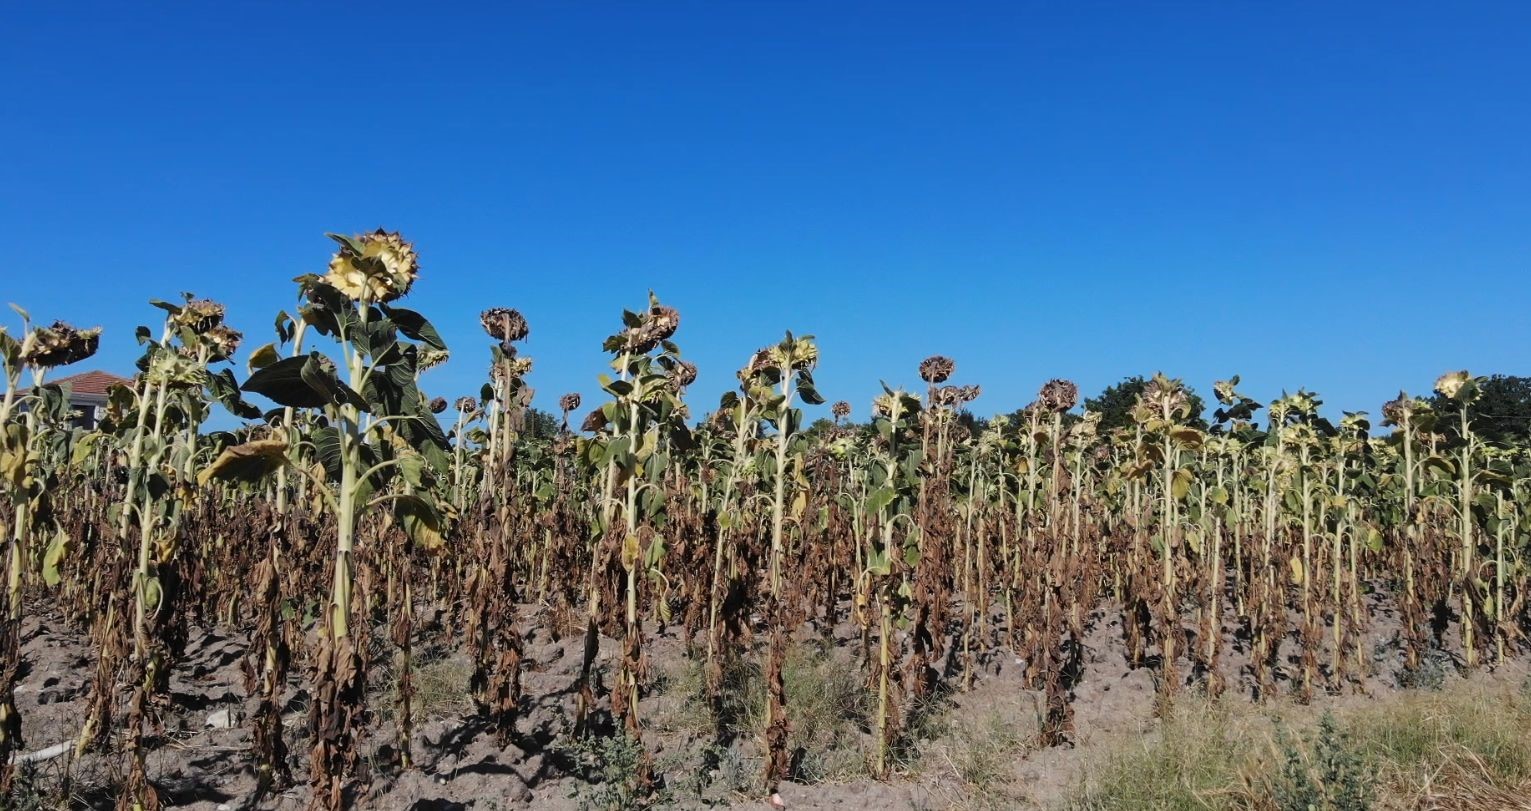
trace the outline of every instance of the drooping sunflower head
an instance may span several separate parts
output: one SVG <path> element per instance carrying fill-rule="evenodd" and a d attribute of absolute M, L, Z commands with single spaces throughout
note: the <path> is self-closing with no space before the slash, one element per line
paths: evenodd
<path fill-rule="evenodd" d="M 1167 414 L 1174 418 L 1184 418 L 1190 414 L 1190 401 L 1181 380 L 1168 378 L 1161 373 L 1156 373 L 1154 377 L 1146 384 L 1139 397 L 1139 404 L 1146 406 L 1147 418 L 1137 420 L 1143 423 L 1146 419 L 1161 418 Z"/>
<path fill-rule="evenodd" d="M 567 414 L 577 410 L 580 406 L 582 402 L 581 394 L 575 392 L 571 392 L 562 396 L 559 401 L 560 408 L 563 413 Z"/>
<path fill-rule="evenodd" d="M 324 281 L 354 301 L 387 302 L 406 296 L 419 273 L 418 258 L 413 246 L 398 233 L 379 230 L 349 238 L 331 235 L 341 246 L 332 259 Z"/>
<path fill-rule="evenodd" d="M 160 351 L 155 353 L 148 366 L 147 377 L 153 384 L 173 389 L 186 389 L 202 385 L 206 381 L 207 371 L 194 358 L 182 351 Z"/>
<path fill-rule="evenodd" d="M 652 306 L 648 316 L 649 327 L 658 340 L 666 340 L 673 336 L 678 329 L 680 322 L 680 314 L 675 308 L 663 305 Z"/>
<path fill-rule="evenodd" d="M 532 358 L 523 356 L 523 357 L 512 358 L 504 362 L 504 368 L 509 375 L 514 378 L 523 378 L 532 371 L 534 363 Z"/>
<path fill-rule="evenodd" d="M 1060 414 L 1073 408 L 1078 402 L 1078 387 L 1074 382 L 1063 379 L 1053 379 L 1044 384 L 1040 390 L 1038 398 L 1039 405 L 1046 411 Z"/>
<path fill-rule="evenodd" d="M 590 433 L 597 433 L 603 431 L 609 423 L 608 419 L 603 408 L 597 407 L 588 413 L 581 425 L 581 430 Z"/>
<path fill-rule="evenodd" d="M 466 414 L 476 411 L 477 405 L 477 401 L 470 397 L 464 396 L 458 398 L 455 402 L 455 409 L 461 413 Z"/>
<path fill-rule="evenodd" d="M 441 365 L 450 360 L 450 352 L 422 346 L 417 356 L 417 370 L 423 372 Z"/>
<path fill-rule="evenodd" d="M 1363 437 L 1369 432 L 1371 427 L 1369 417 L 1366 412 L 1346 412 L 1342 418 L 1339 426 L 1342 433 L 1357 437 Z"/>
<path fill-rule="evenodd" d="M 919 376 L 927 383 L 933 385 L 944 383 L 955 372 L 955 362 L 949 358 L 938 354 L 927 358 L 919 364 Z"/>
<path fill-rule="evenodd" d="M 209 299 L 188 299 L 176 314 L 170 318 L 177 326 L 199 333 L 205 332 L 222 324 L 226 314 L 225 305 Z"/>
<path fill-rule="evenodd" d="M 851 406 L 847 401 L 841 400 L 835 402 L 831 407 L 831 413 L 836 421 L 842 420 L 848 417 L 851 412 Z"/>
<path fill-rule="evenodd" d="M 756 351 L 746 365 L 738 374 L 740 380 L 748 380 L 774 367 L 775 362 L 772 347 L 765 347 Z"/>
<path fill-rule="evenodd" d="M 680 314 L 675 308 L 660 304 L 651 294 L 651 304 L 647 311 L 639 315 L 636 324 L 627 328 L 618 336 L 614 336 L 622 350 L 634 354 L 640 354 L 649 352 L 674 335 L 680 323 Z"/>
<path fill-rule="evenodd" d="M 520 312 L 512 308 L 496 307 L 484 310 L 481 314 L 481 323 L 487 335 L 503 342 L 513 342 L 525 339 L 529 333 L 529 324 Z"/>
<path fill-rule="evenodd" d="M 242 333 L 223 324 L 219 324 L 203 333 L 203 337 L 212 351 L 210 360 L 217 361 L 231 359 L 237 351 L 242 339 Z"/>
<path fill-rule="evenodd" d="M 1456 399 L 1466 386 L 1470 379 L 1469 373 L 1465 370 L 1446 373 L 1437 379 L 1434 387 L 1436 392 L 1449 399 Z"/>
<path fill-rule="evenodd" d="M 697 378 L 698 372 L 696 365 L 688 361 L 683 360 L 676 363 L 673 373 L 675 383 L 680 389 L 684 389 L 694 383 Z"/>
<path fill-rule="evenodd" d="M 439 396 L 432 399 L 428 405 L 432 414 L 440 414 L 446 411 L 449 406 L 447 399 Z"/>
<path fill-rule="evenodd" d="M 87 358 L 95 354 L 99 346 L 101 328 L 77 329 L 63 321 L 55 321 L 51 326 L 35 328 L 24 338 L 21 349 L 21 357 L 24 362 L 38 368 L 51 368 L 71 364 Z"/>
<path fill-rule="evenodd" d="M 1241 396 L 1238 392 L 1239 376 L 1235 375 L 1231 379 L 1215 381 L 1213 387 L 1216 398 L 1221 404 L 1228 405 L 1236 404 L 1241 400 Z"/>

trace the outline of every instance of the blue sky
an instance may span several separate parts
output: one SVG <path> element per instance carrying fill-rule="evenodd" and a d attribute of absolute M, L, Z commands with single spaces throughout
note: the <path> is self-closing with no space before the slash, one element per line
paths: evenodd
<path fill-rule="evenodd" d="M 982 384 L 981 414 L 1023 406 L 1049 376 L 1073 377 L 1090 394 L 1126 375 L 1163 369 L 1210 395 L 1211 380 L 1239 372 L 1257 400 L 1306 385 L 1337 410 L 1372 410 L 1402 387 L 1421 393 L 1448 367 L 1526 375 L 1531 331 L 1531 3 L 1208 3 L 513 3 L 442 9 L 376 3 L 363 12 L 300 3 L 12 4 L 0 25 L 0 238 L 5 246 L 0 295 L 45 318 L 107 328 L 97 367 L 126 371 L 137 353 L 132 327 L 157 320 L 146 300 L 188 290 L 226 302 L 250 349 L 268 340 L 275 311 L 293 306 L 293 275 L 322 271 L 332 247 L 323 232 L 396 228 L 418 244 L 424 274 L 408 302 L 440 325 L 455 359 L 426 378 L 432 395 L 476 393 L 489 353 L 475 316 L 484 306 L 515 306 L 529 317 L 539 406 L 551 409 L 565 390 L 596 397 L 602 340 L 651 287 L 684 314 L 678 342 L 701 369 L 692 409 L 708 411 L 753 350 L 791 330 L 821 339 L 820 390 L 864 415 L 880 379 L 917 387 L 916 363 L 933 352 L 958 360 L 956 382 Z"/>

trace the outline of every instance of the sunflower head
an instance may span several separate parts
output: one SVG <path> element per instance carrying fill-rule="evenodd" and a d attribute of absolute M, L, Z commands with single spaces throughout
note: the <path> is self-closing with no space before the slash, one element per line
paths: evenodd
<path fill-rule="evenodd" d="M 513 378 L 523 378 L 531 372 L 534 364 L 532 358 L 528 357 L 518 357 L 509 359 L 504 362 L 504 370 Z"/>
<path fill-rule="evenodd" d="M 87 358 L 95 354 L 98 348 L 101 331 L 100 327 L 81 330 L 61 321 L 55 321 L 50 327 L 37 327 L 25 336 L 21 349 L 21 357 L 24 362 L 39 368 L 51 368 L 71 364 Z"/>
<path fill-rule="evenodd" d="M 927 358 L 921 362 L 918 368 L 921 379 L 932 385 L 943 383 L 955 372 L 955 362 L 949 358 L 938 354 Z"/>
<path fill-rule="evenodd" d="M 1179 379 L 1171 379 L 1160 373 L 1156 373 L 1154 377 L 1146 384 L 1139 397 L 1139 405 L 1144 407 L 1141 414 L 1137 413 L 1140 409 L 1134 408 L 1134 417 L 1140 422 L 1145 422 L 1149 419 L 1162 418 L 1167 414 L 1172 418 L 1184 418 L 1190 414 L 1190 401 L 1183 384 Z"/>
<path fill-rule="evenodd" d="M 774 368 L 774 361 L 771 347 L 766 347 L 758 350 L 752 355 L 750 360 L 738 374 L 740 380 L 748 380 L 755 377 L 770 368 Z"/>
<path fill-rule="evenodd" d="M 696 365 L 688 361 L 679 361 L 675 366 L 673 372 L 675 382 L 678 387 L 683 389 L 691 385 L 697 379 L 698 371 Z"/>
<path fill-rule="evenodd" d="M 597 433 L 603 431 L 609 422 L 603 409 L 598 407 L 589 412 L 581 424 L 581 430 L 590 433 Z"/>
<path fill-rule="evenodd" d="M 1038 403 L 1046 411 L 1060 414 L 1073 408 L 1078 402 L 1078 386 L 1071 381 L 1060 379 L 1053 379 L 1044 384 L 1039 392 Z"/>
<path fill-rule="evenodd" d="M 450 359 L 450 352 L 422 346 L 417 356 L 417 370 L 422 372 L 437 367 Z"/>
<path fill-rule="evenodd" d="M 477 407 L 477 401 L 470 397 L 464 396 L 458 398 L 455 402 L 455 409 L 461 413 L 466 414 L 473 412 Z"/>
<path fill-rule="evenodd" d="M 1382 411 L 1385 425 L 1401 425 L 1408 416 L 1413 413 L 1412 400 L 1401 390 L 1398 397 L 1383 404 Z"/>
<path fill-rule="evenodd" d="M 332 258 L 324 281 L 355 302 L 388 302 L 407 295 L 419 272 L 418 258 L 413 246 L 398 233 L 381 229 L 351 238 L 330 234 L 342 246 Z"/>
<path fill-rule="evenodd" d="M 1469 373 L 1465 370 L 1446 373 L 1437 379 L 1434 387 L 1436 392 L 1449 399 L 1457 399 L 1468 386 L 1470 379 Z"/>
<path fill-rule="evenodd" d="M 564 395 L 560 398 L 559 403 L 561 411 L 565 414 L 575 411 L 580 407 L 582 400 L 581 395 L 575 392 L 571 392 Z"/>
<path fill-rule="evenodd" d="M 631 325 L 618 335 L 608 341 L 608 347 L 634 354 L 641 354 L 649 352 L 674 335 L 680 323 L 680 314 L 675 308 L 660 304 L 651 292 L 649 309 L 636 317 L 636 323 L 629 321 Z"/>
<path fill-rule="evenodd" d="M 831 407 L 831 412 L 835 420 L 839 421 L 848 417 L 851 412 L 851 406 L 847 401 L 841 400 L 835 402 Z"/>
<path fill-rule="evenodd" d="M 206 332 L 222 324 L 227 310 L 223 304 L 207 299 L 189 299 L 171 319 L 177 326 L 198 333 Z"/>
<path fill-rule="evenodd" d="M 653 305 L 648 315 L 648 323 L 650 329 L 658 340 L 668 340 L 678 329 L 680 322 L 680 314 L 674 307 L 661 305 Z"/>
<path fill-rule="evenodd" d="M 1231 379 L 1215 381 L 1213 388 L 1215 397 L 1222 405 L 1234 405 L 1242 399 L 1236 388 L 1240 381 L 1239 375 L 1235 375 Z"/>
<path fill-rule="evenodd" d="M 529 333 L 529 325 L 525 318 L 515 309 L 500 307 L 485 309 L 481 314 L 481 323 L 487 335 L 502 342 L 513 342 L 525 339 Z"/>
<path fill-rule="evenodd" d="M 194 358 L 182 352 L 168 351 L 155 352 L 148 366 L 147 377 L 152 383 L 174 389 L 185 389 L 201 385 L 206 379 L 206 370 L 201 367 Z"/>
<path fill-rule="evenodd" d="M 242 333 L 223 324 L 219 324 L 204 332 L 202 336 L 212 350 L 211 360 L 218 361 L 231 359 L 237 351 L 242 339 Z"/>

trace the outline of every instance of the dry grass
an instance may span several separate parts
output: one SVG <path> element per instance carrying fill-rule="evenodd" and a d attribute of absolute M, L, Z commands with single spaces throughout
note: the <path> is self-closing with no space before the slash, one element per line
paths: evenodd
<path fill-rule="evenodd" d="M 1471 682 L 1452 680 L 1440 691 L 1410 691 L 1379 697 L 1361 706 L 1334 711 L 1340 738 L 1336 745 L 1365 766 L 1377 807 L 1450 809 L 1491 808 L 1531 809 L 1531 693 L 1506 681 L 1485 678 Z M 1099 763 L 1090 766 L 1065 807 L 1079 809 L 1280 809 L 1276 787 L 1282 784 L 1282 768 L 1290 755 L 1302 764 L 1314 763 L 1317 709 L 1278 704 L 1256 707 L 1237 701 L 1187 698 L 1149 734 L 1115 744 Z M 1322 769 L 1298 769 L 1324 791 Z"/>
<path fill-rule="evenodd" d="M 799 754 L 794 780 L 805 782 L 837 781 L 862 776 L 867 772 L 863 730 L 867 723 L 868 695 L 857 668 L 834 653 L 807 645 L 790 648 L 783 669 L 790 723 L 788 749 Z M 725 670 L 721 707 L 723 728 L 748 751 L 734 754 L 752 762 L 759 758 L 756 746 L 764 730 L 765 681 L 756 657 L 738 660 Z M 695 738 L 712 737 L 717 724 L 707 698 L 702 665 L 691 661 L 663 674 L 654 720 L 656 727 Z"/>
<path fill-rule="evenodd" d="M 1378 767 L 1385 804 L 1400 806 L 1454 807 L 1529 807 L 1531 794 L 1531 697 L 1524 688 L 1493 682 L 1456 682 L 1440 692 L 1410 692 L 1345 716 L 1358 748 Z M 1518 797 L 1521 806 L 1488 803 L 1490 797 Z"/>
<path fill-rule="evenodd" d="M 1015 713 L 991 709 L 973 717 L 954 717 L 948 720 L 944 736 L 928 746 L 925 755 L 928 770 L 933 768 L 950 778 L 951 786 L 936 788 L 945 794 L 952 807 L 964 809 L 990 809 L 1013 808 L 1020 804 L 1022 796 L 1015 767 L 1037 740 L 1034 727 L 1020 722 Z"/>
<path fill-rule="evenodd" d="M 468 713 L 473 709 L 469 686 L 472 670 L 471 665 L 465 656 L 452 656 L 419 664 L 412 677 L 415 693 L 412 699 L 412 709 L 416 724 L 428 720 Z"/>

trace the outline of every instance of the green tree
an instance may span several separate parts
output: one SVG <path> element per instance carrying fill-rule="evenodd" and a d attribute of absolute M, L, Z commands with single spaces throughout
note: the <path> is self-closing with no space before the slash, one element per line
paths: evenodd
<path fill-rule="evenodd" d="M 547 440 L 556 436 L 560 428 L 560 418 L 550 413 L 534 407 L 530 407 L 525 411 L 523 435 L 529 438 Z"/>
<path fill-rule="evenodd" d="M 1531 439 L 1531 378 L 1496 374 L 1480 379 L 1480 396 L 1467 407 L 1471 429 L 1480 438 L 1493 443 L 1504 444 L 1524 443 Z M 1437 413 L 1451 413 L 1457 406 L 1448 404 L 1443 396 L 1437 393 L 1430 400 Z"/>

